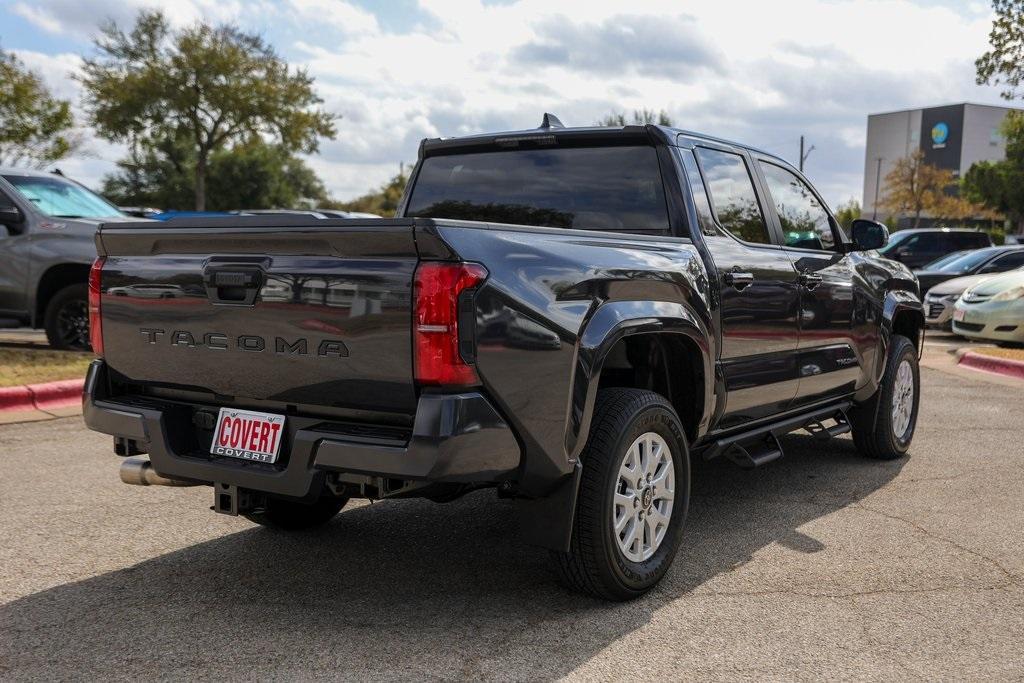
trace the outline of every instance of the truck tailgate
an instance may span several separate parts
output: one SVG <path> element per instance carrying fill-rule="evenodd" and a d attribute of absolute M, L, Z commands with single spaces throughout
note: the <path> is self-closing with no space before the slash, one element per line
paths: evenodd
<path fill-rule="evenodd" d="M 105 359 L 110 369 L 125 380 L 153 386 L 206 392 L 223 405 L 242 405 L 253 399 L 299 404 L 305 408 L 318 406 L 413 413 L 415 406 L 412 351 L 412 284 L 418 259 L 412 220 L 324 220 L 266 216 L 177 222 L 103 226 L 97 238 L 98 252 L 107 258 L 102 273 L 101 311 Z"/>

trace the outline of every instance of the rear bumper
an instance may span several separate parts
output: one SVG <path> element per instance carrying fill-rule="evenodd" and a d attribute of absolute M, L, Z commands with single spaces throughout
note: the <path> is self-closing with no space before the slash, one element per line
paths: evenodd
<path fill-rule="evenodd" d="M 446 482 L 493 482 L 511 478 L 520 465 L 521 451 L 512 430 L 483 395 L 476 392 L 453 394 L 423 394 L 419 399 L 414 425 L 407 439 L 400 441 L 359 432 L 345 433 L 328 421 L 305 418 L 289 418 L 293 424 L 283 445 L 279 463 L 271 465 L 208 455 L 208 442 L 184 451 L 172 430 L 186 429 L 191 422 L 182 418 L 181 409 L 131 397 L 107 397 L 106 363 L 97 359 L 88 370 L 83 398 L 83 412 L 86 425 L 92 430 L 135 441 L 141 451 L 148 452 L 154 469 L 165 477 L 211 483 L 234 484 L 240 488 L 298 498 L 318 496 L 328 472 L 341 472 L 401 479 Z"/>

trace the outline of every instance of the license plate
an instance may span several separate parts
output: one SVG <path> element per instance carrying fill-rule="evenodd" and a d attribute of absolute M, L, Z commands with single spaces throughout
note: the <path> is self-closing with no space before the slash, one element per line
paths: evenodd
<path fill-rule="evenodd" d="M 959 322 L 964 320 L 965 314 L 965 309 L 954 309 L 953 319 Z"/>
<path fill-rule="evenodd" d="M 220 408 L 210 452 L 215 455 L 232 457 L 266 463 L 276 462 L 284 432 L 284 416 L 229 408 Z"/>

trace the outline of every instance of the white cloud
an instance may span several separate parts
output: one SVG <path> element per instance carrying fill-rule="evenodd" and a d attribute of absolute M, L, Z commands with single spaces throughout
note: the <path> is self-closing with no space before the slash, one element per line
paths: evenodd
<path fill-rule="evenodd" d="M 973 60 L 986 49 L 990 18 L 987 6 L 927 6 L 912 0 L 789 0 L 785 3 L 659 0 L 625 4 L 617 0 L 592 0 L 567 6 L 545 0 L 524 0 L 495 4 L 477 0 L 419 0 L 417 20 L 406 33 L 387 30 L 389 5 L 370 12 L 343 0 L 287 0 L 277 4 L 185 0 L 175 4 L 175 22 L 232 20 L 260 33 L 314 77 L 327 109 L 340 115 L 338 140 L 324 142 L 314 164 L 336 196 L 348 199 L 386 181 L 400 162 L 414 160 L 419 138 L 537 126 L 544 111 L 556 112 L 567 125 L 588 125 L 614 109 L 666 109 L 679 126 L 748 142 L 793 159 L 801 133 L 817 148 L 808 163 L 809 174 L 833 203 L 860 194 L 866 114 L 878 111 L 961 101 L 998 102 L 996 90 L 974 85 Z M 91 32 L 97 18 L 113 14 L 129 17 L 149 0 L 35 0 L 18 12 L 46 31 Z"/>

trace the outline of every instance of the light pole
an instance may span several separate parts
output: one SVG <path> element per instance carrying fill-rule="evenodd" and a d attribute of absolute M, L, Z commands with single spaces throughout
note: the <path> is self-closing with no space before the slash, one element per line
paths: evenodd
<path fill-rule="evenodd" d="M 874 196 L 873 205 L 872 220 L 877 220 L 877 211 L 880 183 L 880 170 L 883 159 L 882 157 L 877 157 L 876 160 L 877 163 L 876 168 L 876 179 Z"/>
<path fill-rule="evenodd" d="M 800 137 L 799 166 L 799 169 L 802 174 L 804 170 L 804 165 L 806 160 L 809 156 L 811 152 L 816 148 L 813 144 L 806 152 L 804 151 L 805 143 L 804 137 L 802 134 Z"/>

